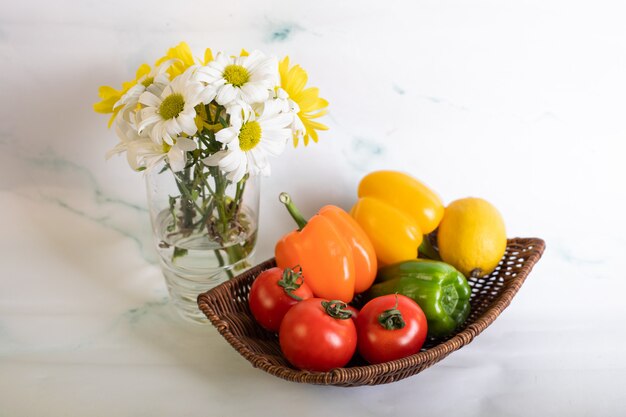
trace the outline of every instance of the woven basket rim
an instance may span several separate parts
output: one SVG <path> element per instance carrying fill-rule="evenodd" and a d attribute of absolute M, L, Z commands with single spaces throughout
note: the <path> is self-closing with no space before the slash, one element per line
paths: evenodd
<path fill-rule="evenodd" d="M 524 261 L 521 269 L 514 278 L 510 278 L 510 283 L 500 294 L 497 300 L 469 325 L 449 339 L 429 349 L 407 357 L 379 364 L 355 366 L 335 369 L 328 372 L 303 371 L 280 365 L 273 365 L 264 357 L 250 350 L 248 346 L 230 331 L 229 326 L 218 314 L 211 305 L 211 300 L 219 294 L 230 293 L 239 281 L 249 279 L 250 272 L 264 270 L 276 265 L 273 257 L 259 264 L 252 269 L 198 296 L 198 306 L 226 340 L 234 348 L 254 366 L 278 377 L 291 381 L 326 385 L 355 386 L 367 384 L 367 380 L 379 375 L 393 375 L 407 369 L 416 369 L 424 365 L 430 366 L 455 351 L 468 344 L 491 324 L 508 306 L 524 282 L 533 267 L 541 257 L 545 249 L 545 242 L 539 238 L 508 238 L 507 247 L 523 241 L 530 252 Z M 407 376 L 403 376 L 397 379 L 402 379 Z M 392 376 L 389 382 L 394 380 Z"/>

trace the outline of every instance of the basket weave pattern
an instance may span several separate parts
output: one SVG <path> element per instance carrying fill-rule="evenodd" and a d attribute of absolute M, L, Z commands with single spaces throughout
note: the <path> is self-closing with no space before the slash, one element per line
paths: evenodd
<path fill-rule="evenodd" d="M 543 240 L 535 238 L 516 238 L 508 240 L 506 252 L 496 270 L 488 276 L 468 279 L 472 292 L 470 301 L 472 309 L 470 316 L 456 333 L 444 339 L 428 339 L 420 353 L 405 358 L 370 366 L 357 356 L 346 367 L 335 369 L 329 372 L 311 372 L 294 369 L 281 354 L 277 335 L 264 330 L 255 321 L 248 307 L 248 295 L 252 282 L 263 271 L 276 265 L 273 259 L 264 262 L 198 297 L 198 305 L 224 338 L 245 358 L 254 366 L 280 378 L 296 382 L 326 385 L 349 386 L 374 385 L 389 383 L 412 376 L 438 362 L 451 353 L 468 344 L 495 320 L 509 304 L 544 251 L 545 245 Z"/>

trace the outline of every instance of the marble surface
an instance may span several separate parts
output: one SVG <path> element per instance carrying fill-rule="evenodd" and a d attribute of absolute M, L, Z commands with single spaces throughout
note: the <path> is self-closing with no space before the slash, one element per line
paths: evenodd
<path fill-rule="evenodd" d="M 609 416 L 626 414 L 626 381 L 624 275 L 625 232 L 626 52 L 625 3 L 618 1 L 375 1 L 317 2 L 261 1 L 210 2 L 120 1 L 94 2 L 7 0 L 0 3 L 0 226 L 0 416 L 117 416 L 346 415 L 515 416 L 538 415 Z M 91 111 L 98 86 L 128 80 L 141 63 L 149 62 L 183 39 L 199 52 L 206 47 L 234 52 L 244 47 L 282 56 L 288 54 L 308 70 L 311 81 L 331 103 L 327 131 L 317 145 L 289 150 L 273 163 L 273 175 L 263 180 L 258 261 L 271 257 L 275 240 L 292 227 L 277 201 L 278 191 L 289 191 L 308 215 L 327 202 L 350 208 L 358 181 L 368 170 L 391 168 L 408 171 L 437 190 L 446 202 L 471 194 L 491 200 L 505 216 L 509 235 L 544 237 L 549 248 L 508 310 L 473 343 L 420 375 L 384 386 L 343 389 L 288 383 L 251 367 L 211 328 L 182 323 L 171 310 L 151 242 L 142 177 L 129 169 L 122 157 L 105 162 L 103 154 L 117 142 L 104 117 Z"/>

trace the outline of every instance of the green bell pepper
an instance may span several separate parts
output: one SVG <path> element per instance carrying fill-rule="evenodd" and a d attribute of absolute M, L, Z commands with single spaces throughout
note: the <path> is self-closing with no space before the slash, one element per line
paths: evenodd
<path fill-rule="evenodd" d="M 465 277 L 451 265 L 439 261 L 415 259 L 401 262 L 384 267 L 379 270 L 374 284 L 369 290 L 365 298 L 369 299 L 384 295 L 397 293 L 407 296 L 419 304 L 426 316 L 428 324 L 428 336 L 443 337 L 451 333 L 466 320 L 470 312 L 470 300 L 471 290 Z"/>

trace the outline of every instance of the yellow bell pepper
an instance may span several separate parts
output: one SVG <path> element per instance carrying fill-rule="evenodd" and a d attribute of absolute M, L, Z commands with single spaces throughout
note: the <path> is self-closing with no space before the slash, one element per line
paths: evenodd
<path fill-rule="evenodd" d="M 440 198 L 425 185 L 409 175 L 394 171 L 376 171 L 365 176 L 361 181 L 358 188 L 358 195 L 359 199 L 352 209 L 351 214 L 370 238 L 380 264 L 386 265 L 417 258 L 418 254 L 418 249 L 423 239 L 423 235 L 434 231 L 443 217 L 444 207 Z"/>

